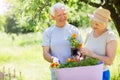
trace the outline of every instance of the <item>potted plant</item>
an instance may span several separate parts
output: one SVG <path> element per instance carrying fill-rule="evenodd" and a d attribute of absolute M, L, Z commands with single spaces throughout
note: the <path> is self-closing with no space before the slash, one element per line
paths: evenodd
<path fill-rule="evenodd" d="M 68 62 L 64 64 L 52 63 L 51 63 L 50 67 L 54 69 L 58 80 L 102 80 L 103 68 L 103 63 L 100 63 L 99 60 L 92 58 L 86 58 L 83 60 L 79 62 L 78 62 L 72 58 L 68 58 L 67 61 Z"/>
<path fill-rule="evenodd" d="M 73 58 L 68 58 L 66 62 L 68 62 L 63 64 L 55 63 L 51 63 L 50 67 L 55 70 L 55 73 L 57 77 L 57 80 L 102 80 L 103 70 L 103 63 L 100 63 L 100 61 L 94 58 L 87 57 L 78 62 L 77 60 L 76 62 L 76 59 L 72 57 Z M 78 55 L 78 49 L 81 49 L 82 48 L 82 44 L 78 42 L 80 41 L 77 40 L 77 34 L 73 33 L 75 34 L 71 34 L 73 35 L 67 39 L 70 41 L 71 49 L 72 56 L 74 56 Z"/>
<path fill-rule="evenodd" d="M 74 56 L 78 55 L 78 49 L 82 47 L 82 44 L 78 42 L 80 41 L 77 40 L 77 35 L 78 34 L 74 33 L 70 36 L 72 37 L 68 37 L 69 43 L 70 41 L 71 49 L 71 55 Z"/>

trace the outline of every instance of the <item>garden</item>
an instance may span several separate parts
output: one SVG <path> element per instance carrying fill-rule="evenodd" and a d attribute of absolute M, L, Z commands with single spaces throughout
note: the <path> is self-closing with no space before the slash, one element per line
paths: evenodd
<path fill-rule="evenodd" d="M 119 80 L 120 78 L 120 62 L 119 64 L 120 52 L 120 32 L 119 23 L 120 20 L 118 16 L 120 15 L 119 9 L 119 5 L 116 4 L 119 3 L 119 0 L 113 1 L 111 4 L 111 0 L 105 0 L 104 4 L 103 4 L 103 0 L 49 0 L 49 3 L 48 0 L 0 0 L 0 80 L 51 80 L 50 67 L 51 64 L 44 60 L 43 56 L 42 45 L 42 39 L 43 31 L 55 22 L 50 18 L 49 11 L 50 6 L 51 6 L 58 1 L 66 4 L 69 8 L 68 22 L 78 27 L 82 35 L 83 39 L 84 40 L 85 40 L 86 32 L 89 31 L 90 27 L 90 21 L 86 13 L 90 13 L 94 11 L 98 6 L 102 5 L 104 6 L 102 7 L 108 8 L 112 11 L 111 21 L 112 20 L 110 29 L 114 31 L 117 36 L 118 44 L 118 48 L 117 50 L 115 59 L 113 63 L 110 67 L 111 75 L 111 80 Z M 70 68 L 72 66 L 68 64 Z M 91 4 L 91 3 L 95 3 L 96 4 Z M 78 44 L 78 42 L 75 43 Z M 65 65 L 61 66 L 64 67 L 64 66 Z"/>
<path fill-rule="evenodd" d="M 42 43 L 42 33 L 40 32 L 35 32 L 37 33 L 20 34 L 19 35 L 13 34 L 0 33 L 0 72 L 4 72 L 4 77 L 5 75 L 7 79 L 11 78 L 12 79 L 13 78 L 17 78 L 17 80 L 50 80 L 50 63 L 49 63 L 43 59 L 41 43 Z M 120 46 L 119 44 L 118 46 L 116 57 L 114 61 L 113 65 L 110 66 L 111 74 L 111 80 L 116 80 L 120 79 L 120 64 L 117 62 L 119 62 L 120 52 Z M 88 30 L 86 29 L 82 28 L 84 29 L 80 29 L 83 37 L 83 39 L 86 34 L 84 32 Z M 119 37 L 118 40 L 119 41 Z"/>

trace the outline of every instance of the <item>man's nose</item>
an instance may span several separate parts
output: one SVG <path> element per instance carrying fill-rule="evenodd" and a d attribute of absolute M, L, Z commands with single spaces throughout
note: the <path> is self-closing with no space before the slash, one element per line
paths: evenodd
<path fill-rule="evenodd" d="M 62 15 L 61 18 L 64 19 L 65 19 L 65 15 Z"/>

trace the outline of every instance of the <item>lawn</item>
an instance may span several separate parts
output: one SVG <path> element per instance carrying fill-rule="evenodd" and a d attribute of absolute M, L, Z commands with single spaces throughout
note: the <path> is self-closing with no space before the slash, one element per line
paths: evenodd
<path fill-rule="evenodd" d="M 43 58 L 42 54 L 41 39 L 41 35 L 42 37 L 41 33 L 35 33 L 23 34 L 17 35 L 13 34 L 9 35 L 10 34 L 1 33 L 0 44 L 0 69 L 1 73 L 3 70 L 7 73 L 11 72 L 11 75 L 14 75 L 14 69 L 15 71 L 16 76 L 20 77 L 20 75 L 23 79 L 24 80 L 50 80 L 50 76 L 49 67 L 48 68 L 49 64 L 49 63 L 46 62 Z"/>
<path fill-rule="evenodd" d="M 3 72 L 3 71 L 7 74 L 12 74 L 9 76 L 15 76 L 19 78 L 18 80 L 50 80 L 50 75 L 49 66 L 50 64 L 43 59 L 42 50 L 42 45 L 41 47 L 42 40 L 41 42 L 42 37 L 42 33 L 38 32 L 36 33 L 20 34 L 18 35 L 14 34 L 10 34 L 2 33 L 1 31 L 0 36 L 0 71 Z M 112 77 L 114 77 L 115 72 L 116 73 L 118 74 L 118 71 L 117 71 L 120 66 L 119 61 L 119 56 L 120 58 L 119 52 L 120 54 L 120 48 L 118 48 L 117 51 L 117 55 L 115 59 L 114 64 L 111 66 L 110 67 Z M 85 40 L 85 38 L 86 34 L 84 32 L 88 31 L 86 29 L 82 29 L 84 30 L 81 30 L 82 35 Z M 120 43 L 120 42 L 118 43 L 119 45 Z M 120 47 L 120 45 L 117 46 Z M 116 76 L 118 76 L 117 74 Z"/>

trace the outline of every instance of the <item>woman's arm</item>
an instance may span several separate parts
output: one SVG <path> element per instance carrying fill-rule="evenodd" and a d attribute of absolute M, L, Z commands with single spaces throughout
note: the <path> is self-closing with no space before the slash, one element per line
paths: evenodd
<path fill-rule="evenodd" d="M 106 55 L 104 56 L 94 55 L 92 56 L 102 61 L 106 64 L 111 65 L 112 64 L 116 54 L 117 46 L 117 41 L 113 40 L 109 42 L 108 42 L 106 46 Z"/>
<path fill-rule="evenodd" d="M 102 61 L 106 64 L 111 65 L 112 64 L 116 54 L 117 46 L 117 41 L 115 40 L 111 40 L 113 41 L 108 42 L 106 46 L 106 55 L 104 56 L 99 55 L 91 51 L 90 49 L 86 48 L 82 49 L 81 53 L 90 57 L 92 57 L 100 60 L 101 61 Z"/>

